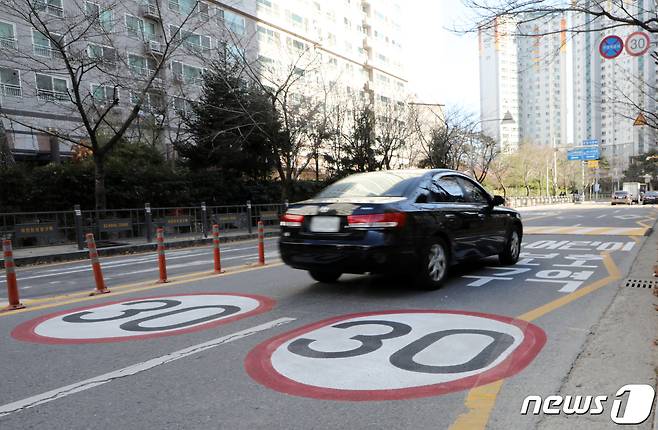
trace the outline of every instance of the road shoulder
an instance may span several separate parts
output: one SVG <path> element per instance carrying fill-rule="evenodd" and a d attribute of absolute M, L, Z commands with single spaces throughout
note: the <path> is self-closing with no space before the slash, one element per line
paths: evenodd
<path fill-rule="evenodd" d="M 562 383 L 559 394 L 563 396 L 572 395 L 607 395 L 611 400 L 619 388 L 627 384 L 650 384 L 655 387 L 657 355 L 654 341 L 658 336 L 658 313 L 654 307 L 658 301 L 650 289 L 624 287 L 626 279 L 643 279 L 652 280 L 653 267 L 656 263 L 656 244 L 658 236 L 654 231 L 644 242 L 627 275 L 614 287 L 618 289 L 613 300 L 596 326 L 592 328 L 589 339 Z M 612 403 L 609 399 L 606 411 L 598 416 L 543 415 L 537 428 L 544 429 L 571 429 L 587 427 L 606 428 L 619 428 L 611 421 L 609 411 Z M 633 428 L 649 429 L 654 427 L 653 412 L 651 417 L 641 425 Z"/>

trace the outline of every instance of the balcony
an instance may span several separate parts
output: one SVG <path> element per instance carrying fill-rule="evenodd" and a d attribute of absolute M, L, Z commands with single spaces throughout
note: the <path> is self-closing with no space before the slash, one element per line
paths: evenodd
<path fill-rule="evenodd" d="M 161 21 L 161 16 L 158 10 L 158 8 L 156 4 L 152 3 L 148 3 L 143 5 L 142 5 L 141 9 L 143 17 L 157 21 Z"/>
<path fill-rule="evenodd" d="M 156 73 L 154 72 L 156 71 L 144 67 L 132 65 L 129 65 L 129 68 L 133 74 L 143 77 L 148 77 Z"/>
<path fill-rule="evenodd" d="M 162 56 L 164 53 L 164 49 L 163 45 L 160 41 L 154 40 L 149 40 L 145 42 L 146 53 L 147 52 L 148 54 Z"/>
<path fill-rule="evenodd" d="M 62 101 L 69 101 L 70 99 L 68 92 L 62 92 L 50 90 L 37 89 L 37 96 L 39 100 L 51 102 Z"/>
<path fill-rule="evenodd" d="M 21 97 L 22 95 L 22 90 L 20 86 L 8 84 L 0 84 L 0 86 L 2 90 L 2 95 L 6 97 Z"/>
<path fill-rule="evenodd" d="M 33 45 L 33 53 L 38 56 L 52 58 L 53 56 L 52 50 L 50 46 L 37 45 Z"/>
<path fill-rule="evenodd" d="M 2 48 L 11 49 L 15 49 L 17 48 L 17 44 L 16 39 L 12 38 L 6 38 L 0 37 L 0 47 Z"/>

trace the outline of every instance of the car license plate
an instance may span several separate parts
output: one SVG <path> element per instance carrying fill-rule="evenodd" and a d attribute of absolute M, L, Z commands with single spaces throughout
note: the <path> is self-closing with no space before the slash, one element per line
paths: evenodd
<path fill-rule="evenodd" d="M 340 232 L 340 217 L 324 216 L 315 216 L 311 218 L 310 229 L 313 232 L 325 233 Z"/>

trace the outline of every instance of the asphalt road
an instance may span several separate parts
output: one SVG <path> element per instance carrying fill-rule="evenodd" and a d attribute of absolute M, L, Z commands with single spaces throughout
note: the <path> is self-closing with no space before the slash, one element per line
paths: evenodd
<path fill-rule="evenodd" d="M 565 205 L 523 211 L 526 230 L 521 261 L 514 267 L 499 267 L 495 258 L 454 268 L 445 288 L 429 292 L 415 290 L 406 280 L 393 277 L 345 276 L 335 285 L 315 283 L 307 274 L 270 261 L 268 267 L 245 266 L 221 276 L 200 275 L 162 285 L 147 284 L 123 288 L 120 284 L 155 278 L 153 255 L 103 259 L 104 269 L 116 291 L 100 297 L 70 296 L 52 304 L 42 296 L 89 289 L 91 274 L 79 263 L 19 270 L 19 282 L 33 287 L 23 292 L 38 297 L 25 311 L 0 314 L 0 429 L 49 428 L 84 429 L 88 428 L 337 429 L 420 429 L 535 428 L 540 416 L 519 414 L 525 396 L 556 394 L 592 329 L 610 303 L 645 238 L 644 231 L 653 226 L 658 211 L 650 207 L 612 207 L 605 205 Z M 203 271 L 211 257 L 203 248 L 172 252 L 173 275 Z M 223 248 L 226 264 L 254 263 L 255 248 L 245 243 Z M 275 258 L 275 242 L 269 241 L 268 253 Z M 575 427 L 588 428 L 584 417 Z"/>

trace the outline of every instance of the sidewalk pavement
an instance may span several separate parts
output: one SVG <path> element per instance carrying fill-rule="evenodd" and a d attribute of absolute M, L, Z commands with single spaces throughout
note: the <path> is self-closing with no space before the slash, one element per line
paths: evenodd
<path fill-rule="evenodd" d="M 88 250 L 79 250 L 76 243 L 41 247 L 21 248 L 13 249 L 14 260 L 17 266 L 21 266 L 88 259 Z M 106 247 L 98 247 L 100 257 L 155 251 L 157 246 L 155 240 L 151 243 L 147 243 L 144 238 L 117 239 L 122 245 Z M 168 249 L 182 248 L 212 244 L 212 236 L 205 238 L 201 235 L 185 236 L 174 236 L 166 238 L 166 244 Z M 229 232 L 220 232 L 220 243 L 258 239 L 257 229 L 253 228 L 252 234 L 245 230 Z M 279 235 L 279 226 L 267 226 L 265 230 L 265 237 L 274 237 Z M 0 269 L 4 268 L 4 260 L 0 254 Z"/>
<path fill-rule="evenodd" d="M 611 287 L 618 289 L 615 297 L 599 321 L 591 330 L 587 342 L 564 380 L 560 389 L 560 395 L 608 395 L 609 399 L 605 412 L 600 415 L 577 416 L 573 415 L 544 415 L 537 428 L 543 429 L 620 428 L 612 422 L 610 416 L 612 398 L 621 387 L 628 384 L 649 384 L 656 387 L 656 373 L 658 361 L 657 349 L 655 342 L 658 337 L 658 297 L 652 293 L 658 291 L 658 278 L 654 278 L 653 269 L 657 262 L 658 233 L 653 231 L 645 240 L 626 277 L 621 273 L 622 278 Z M 652 414 L 644 423 L 633 428 L 658 430 L 658 420 L 655 413 L 656 403 Z M 626 285 L 626 279 L 646 281 L 654 288 L 634 288 Z"/>

